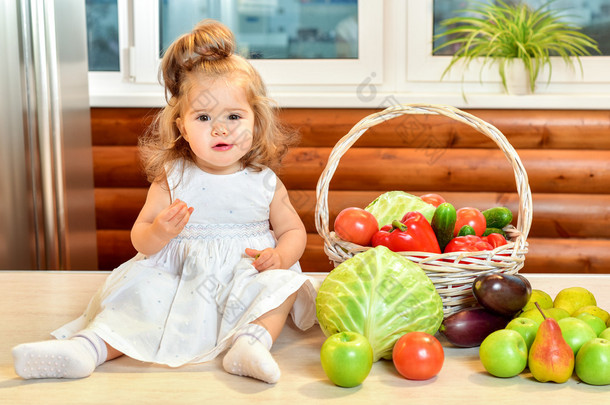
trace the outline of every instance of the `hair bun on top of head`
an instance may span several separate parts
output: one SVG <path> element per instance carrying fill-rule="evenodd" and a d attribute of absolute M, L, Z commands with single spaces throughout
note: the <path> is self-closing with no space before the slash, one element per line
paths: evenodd
<path fill-rule="evenodd" d="M 223 24 L 214 20 L 207 19 L 198 23 L 193 30 L 191 34 L 193 39 L 193 50 L 195 54 L 199 55 L 200 59 L 211 61 L 221 59 L 229 56 L 234 53 L 235 43 L 235 39 L 233 33 Z"/>
<path fill-rule="evenodd" d="M 232 55 L 235 49 L 235 39 L 233 33 L 223 24 L 215 20 L 207 19 L 199 22 L 190 33 L 184 35 L 179 38 L 168 48 L 163 57 L 161 65 L 161 71 L 166 88 L 173 95 L 178 95 L 180 88 L 180 82 L 183 77 L 184 72 L 188 72 L 196 66 L 206 62 L 212 62 L 226 58 Z"/>

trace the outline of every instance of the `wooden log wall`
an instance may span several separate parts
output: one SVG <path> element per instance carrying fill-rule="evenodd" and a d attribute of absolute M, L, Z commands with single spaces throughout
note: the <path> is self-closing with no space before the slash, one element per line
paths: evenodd
<path fill-rule="evenodd" d="M 610 111 L 516 110 L 468 110 L 474 115 L 496 126 L 516 149 L 527 171 L 533 198 L 533 223 L 528 239 L 530 247 L 523 272 L 584 273 L 610 273 L 610 115 Z M 331 182 L 329 194 L 329 218 L 331 225 L 339 210 L 349 206 L 365 206 L 380 194 L 389 190 L 402 190 L 418 195 L 430 192 L 440 193 L 457 207 L 472 206 L 484 209 L 499 205 L 507 206 L 517 215 L 519 202 L 512 167 L 494 143 L 476 130 L 448 118 L 429 115 L 410 115 L 393 119 L 369 129 L 343 157 Z M 129 239 L 129 231 L 145 199 L 148 185 L 140 169 L 136 145 L 138 136 L 142 134 L 157 110 L 133 108 L 95 108 L 91 110 L 93 145 L 99 269 L 112 269 L 135 254 Z M 300 133 L 301 143 L 290 151 L 279 174 L 289 190 L 291 199 L 308 229 L 308 243 L 301 264 L 304 271 L 328 271 L 332 269 L 314 225 L 315 187 L 333 147 L 359 120 L 376 111 L 363 109 L 286 109 L 279 114 L 283 122 Z"/>

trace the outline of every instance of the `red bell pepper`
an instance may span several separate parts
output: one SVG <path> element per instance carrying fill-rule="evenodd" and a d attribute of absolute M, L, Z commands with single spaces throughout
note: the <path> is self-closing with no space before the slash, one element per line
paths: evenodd
<path fill-rule="evenodd" d="M 494 247 L 487 241 L 482 237 L 474 235 L 468 235 L 464 236 L 459 236 L 454 238 L 449 242 L 445 248 L 444 253 L 455 252 L 475 252 L 479 251 L 492 250 Z"/>
<path fill-rule="evenodd" d="M 386 246 L 394 252 L 409 251 L 441 253 L 439 245 L 434 232 L 430 224 L 424 216 L 419 212 L 416 211 L 407 213 L 403 218 L 402 221 L 394 220 L 391 225 L 383 226 L 378 232 L 374 234 L 371 242 L 373 247 L 380 245 Z"/>
<path fill-rule="evenodd" d="M 508 242 L 504 236 L 498 233 L 492 233 L 484 237 L 482 237 L 482 239 L 488 242 L 494 249 L 500 246 L 507 244 Z"/>

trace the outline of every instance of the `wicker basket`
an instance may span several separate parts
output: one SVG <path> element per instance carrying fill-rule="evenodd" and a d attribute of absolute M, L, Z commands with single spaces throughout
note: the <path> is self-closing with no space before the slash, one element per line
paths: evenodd
<path fill-rule="evenodd" d="M 416 263 L 424 270 L 435 286 L 443 301 L 444 315 L 448 316 L 466 307 L 473 305 L 475 301 L 471 289 L 474 279 L 479 275 L 493 272 L 515 274 L 523 267 L 525 256 L 528 246 L 526 240 L 532 222 L 532 200 L 526 172 L 518 155 L 502 133 L 493 126 L 470 114 L 450 106 L 421 104 L 403 104 L 390 107 L 380 112 L 367 116 L 355 125 L 348 134 L 339 140 L 331 152 L 327 164 L 318 181 L 315 217 L 317 231 L 324 240 L 324 250 L 335 266 L 357 254 L 371 248 L 340 240 L 334 233 L 329 231 L 328 196 L 329 184 L 341 158 L 367 129 L 396 117 L 407 114 L 428 114 L 445 116 L 470 126 L 493 140 L 503 152 L 513 167 L 519 197 L 518 220 L 516 228 L 511 225 L 504 228 L 509 237 L 509 243 L 491 251 L 471 253 L 458 252 L 441 254 L 422 252 L 400 252 L 400 254 Z"/>

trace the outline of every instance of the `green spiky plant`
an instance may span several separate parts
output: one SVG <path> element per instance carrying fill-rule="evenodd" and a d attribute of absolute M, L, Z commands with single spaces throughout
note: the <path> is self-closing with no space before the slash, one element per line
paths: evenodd
<path fill-rule="evenodd" d="M 522 60 L 528 73 L 530 90 L 534 92 L 536 79 L 544 66 L 548 65 L 548 80 L 550 81 L 552 71 L 551 56 L 561 56 L 565 63 L 573 67 L 574 58 L 578 63 L 582 74 L 582 64 L 579 57 L 591 55 L 590 50 L 600 53 L 597 42 L 580 31 L 580 27 L 562 20 L 561 12 L 557 10 L 545 10 L 547 6 L 555 0 L 548 2 L 535 10 L 524 4 L 510 5 L 500 0 L 495 5 L 476 1 L 475 6 L 458 11 L 467 15 L 444 20 L 441 25 L 449 28 L 443 33 L 436 35 L 434 39 L 449 38 L 446 42 L 435 48 L 434 52 L 447 47 L 460 46 L 443 73 L 443 77 L 458 61 L 463 61 L 465 69 L 474 59 L 483 59 L 482 71 L 487 63 L 497 62 L 504 90 L 508 92 L 506 77 L 506 70 L 509 63 L 516 59 Z"/>

